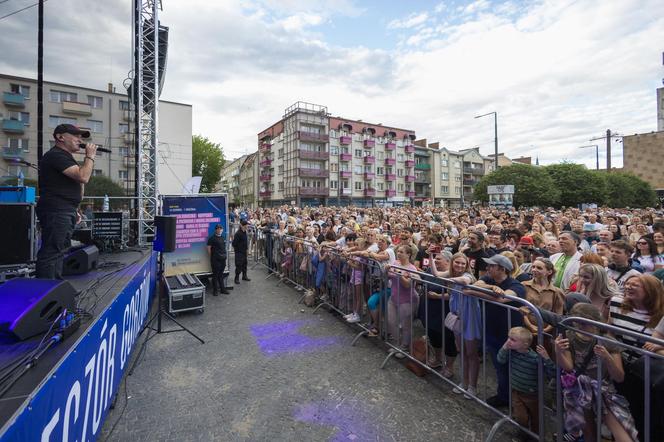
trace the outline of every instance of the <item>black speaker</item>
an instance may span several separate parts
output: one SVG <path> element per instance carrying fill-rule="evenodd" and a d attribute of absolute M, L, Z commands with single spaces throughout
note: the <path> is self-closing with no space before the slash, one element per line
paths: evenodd
<path fill-rule="evenodd" d="M 44 279 L 22 278 L 14 278 L 0 285 L 0 331 L 12 334 L 16 338 L 23 340 L 38 334 L 48 331 L 52 323 L 65 308 L 73 312 L 75 308 L 75 289 L 68 281 Z"/>
<path fill-rule="evenodd" d="M 2 220 L 2 227 L 0 231 L 0 265 L 8 265 L 25 264 L 36 260 L 35 243 L 35 213 L 34 204 L 22 203 L 14 203 L 12 204 L 0 204 L 0 220 Z"/>
<path fill-rule="evenodd" d="M 155 216 L 154 225 L 156 230 L 153 245 L 153 250 L 161 252 L 172 252 L 176 250 L 176 234 L 177 216 Z"/>
<path fill-rule="evenodd" d="M 84 274 L 97 267 L 99 256 L 99 249 L 93 245 L 76 249 L 69 252 L 65 257 L 63 263 L 63 270 L 62 272 L 63 276 Z"/>

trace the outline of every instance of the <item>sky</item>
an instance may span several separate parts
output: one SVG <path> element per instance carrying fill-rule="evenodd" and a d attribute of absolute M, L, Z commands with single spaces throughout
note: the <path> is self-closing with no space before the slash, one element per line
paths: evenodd
<path fill-rule="evenodd" d="M 416 136 L 455 150 L 477 147 L 486 155 L 494 152 L 493 117 L 473 118 L 489 112 L 497 112 L 499 150 L 509 157 L 532 156 L 544 164 L 573 161 L 595 168 L 595 149 L 579 147 L 599 143 L 600 163 L 605 164 L 605 140 L 588 141 L 610 130 L 623 135 L 656 131 L 656 88 L 663 86 L 664 2 L 660 0 L 469 0 L 465 1 L 319 0 L 162 0 L 161 22 L 170 28 L 167 72 L 161 99 L 193 104 L 193 131 L 221 144 L 228 159 L 257 150 L 257 134 L 279 120 L 287 107 L 299 100 L 326 106 L 330 114 L 416 131 Z M 131 0 L 48 0 L 45 5 L 45 80 L 103 89 L 112 81 L 120 91 L 124 80 L 131 75 Z M 36 78 L 36 39 L 37 7 L 0 19 L 0 73 Z M 30 5 L 37 0 L 0 0 L 0 17 Z M 614 139 L 612 161 L 614 168 L 622 165 L 621 142 Z"/>

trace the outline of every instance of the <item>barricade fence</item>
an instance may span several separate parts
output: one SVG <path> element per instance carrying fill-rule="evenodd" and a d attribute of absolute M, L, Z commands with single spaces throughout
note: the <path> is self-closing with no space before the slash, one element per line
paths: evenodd
<path fill-rule="evenodd" d="M 461 283 L 458 278 L 440 278 L 399 263 L 391 265 L 368 256 L 366 250 L 356 249 L 344 250 L 332 241 L 322 243 L 258 228 L 253 230 L 254 239 L 251 250 L 255 267 L 262 266 L 268 270 L 268 278 L 274 277 L 302 292 L 299 301 L 315 307 L 314 313 L 324 307 L 359 328 L 351 346 L 362 336 L 376 337 L 388 352 L 380 367 L 384 368 L 391 358 L 408 359 L 407 366 L 417 374 L 430 373 L 452 386 L 454 392 L 485 407 L 498 417 L 486 439 L 492 441 L 503 424 L 510 423 L 536 440 L 549 440 L 555 433 L 559 442 L 570 435 L 563 425 L 573 422 L 571 415 L 578 417 L 578 409 L 565 410 L 564 396 L 571 397 L 561 382 L 567 372 L 559 365 L 559 357 L 551 351 L 556 336 L 543 333 L 544 321 L 537 307 L 526 300 L 508 293 L 497 294 L 491 289 Z M 532 346 L 540 355 L 513 346 L 512 337 L 527 329 L 512 329 L 523 326 L 524 311 L 529 312 L 531 323 L 537 324 L 537 333 L 532 336 Z M 664 357 L 638 348 L 639 355 L 645 356 L 645 373 L 650 374 L 652 360 L 664 361 Z M 561 330 L 576 332 L 575 323 L 588 324 L 578 318 L 566 318 L 559 326 Z M 640 335 L 597 322 L 598 330 Z M 650 416 L 651 394 L 644 394 L 644 414 Z M 608 340 L 606 336 L 584 330 L 583 334 L 593 336 L 599 343 Z M 643 340 L 664 345 L 664 341 L 643 336 Z M 601 441 L 601 422 L 598 418 L 596 438 Z M 647 432 L 640 440 L 646 441 L 655 440 Z M 629 345 L 616 341 L 619 347 L 632 349 Z M 645 376 L 645 385 L 650 385 L 651 377 Z M 596 372 L 600 376 L 602 367 L 600 362 Z M 594 409 L 602 417 L 600 405 Z M 651 421 L 646 419 L 643 425 L 648 427 Z"/>

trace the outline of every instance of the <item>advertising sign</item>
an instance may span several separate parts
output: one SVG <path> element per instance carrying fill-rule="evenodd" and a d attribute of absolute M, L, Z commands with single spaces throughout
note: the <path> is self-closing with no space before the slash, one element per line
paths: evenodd
<path fill-rule="evenodd" d="M 214 232 L 215 224 L 221 224 L 227 245 L 231 244 L 228 238 L 228 210 L 226 194 L 189 194 L 187 195 L 162 195 L 162 214 L 176 216 L 177 220 L 176 243 L 176 248 L 174 252 L 164 253 L 164 271 L 166 276 L 185 273 L 204 274 L 211 273 L 210 260 L 207 251 L 207 240 Z"/>
<path fill-rule="evenodd" d="M 489 197 L 489 204 L 493 206 L 513 206 L 514 185 L 491 185 L 487 187 L 487 193 Z"/>
<path fill-rule="evenodd" d="M 93 212 L 92 227 L 92 236 L 96 239 L 121 239 L 123 230 L 123 212 Z"/>

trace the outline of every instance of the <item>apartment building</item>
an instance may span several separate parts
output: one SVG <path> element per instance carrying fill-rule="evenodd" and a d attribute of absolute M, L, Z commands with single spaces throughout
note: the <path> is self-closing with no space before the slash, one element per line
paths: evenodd
<path fill-rule="evenodd" d="M 656 190 L 659 197 L 664 199 L 664 170 L 659 163 L 661 160 L 661 153 L 664 149 L 664 131 L 638 134 L 623 137 L 623 171 L 633 173 L 649 183 Z"/>
<path fill-rule="evenodd" d="M 255 207 L 257 202 L 258 182 L 258 152 L 255 152 L 247 156 L 240 169 L 240 203 L 242 206 Z"/>
<path fill-rule="evenodd" d="M 110 83 L 107 90 L 90 89 L 67 84 L 44 82 L 44 153 L 53 145 L 52 132 L 58 124 L 69 123 L 91 131 L 91 141 L 111 149 L 111 154 L 99 153 L 95 163 L 94 175 L 104 175 L 116 182 L 133 194 L 135 183 L 135 154 L 133 144 L 133 114 L 126 94 L 117 93 Z M 37 81 L 33 79 L 0 74 L 0 88 L 3 92 L 3 99 L 0 105 L 2 161 L 0 165 L 0 180 L 5 181 L 16 177 L 20 174 L 30 179 L 37 179 L 37 172 L 33 168 L 15 163 L 16 158 L 37 165 Z M 191 175 L 191 150 L 192 110 L 191 105 L 160 101 L 158 137 L 159 141 L 157 168 L 159 193 L 180 193 Z"/>
<path fill-rule="evenodd" d="M 284 204 L 303 206 L 336 205 L 354 205 L 366 207 L 377 205 L 395 205 L 412 204 L 416 196 L 415 187 L 416 181 L 414 131 L 339 117 L 330 116 L 325 106 L 301 102 L 297 102 L 285 110 L 282 119 L 258 134 L 258 205 L 263 206 L 274 206 Z"/>
<path fill-rule="evenodd" d="M 219 187 L 220 191 L 228 194 L 228 203 L 236 205 L 240 204 L 240 171 L 243 164 L 247 158 L 247 154 L 236 159 L 227 161 L 226 162 L 220 172 L 220 176 Z"/>

